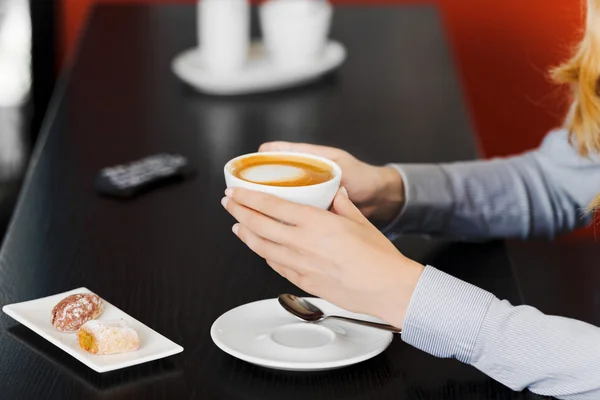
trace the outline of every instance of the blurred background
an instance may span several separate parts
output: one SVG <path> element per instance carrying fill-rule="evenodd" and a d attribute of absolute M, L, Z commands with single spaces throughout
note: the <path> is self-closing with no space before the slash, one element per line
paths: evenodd
<path fill-rule="evenodd" d="M 512 0 L 479 2 L 471 0 L 332 0 L 336 4 L 368 5 L 381 4 L 436 4 L 441 14 L 470 109 L 482 156 L 491 157 L 511 154 L 535 147 L 548 130 L 560 124 L 567 105 L 563 89 L 557 88 L 547 78 L 547 70 L 567 56 L 579 33 L 581 10 L 580 2 L 560 0 Z M 96 3 L 193 3 L 195 0 L 0 0 L 0 234 L 4 230 L 11 214 L 31 151 L 39 132 L 58 76 L 67 69 L 87 17 Z M 590 230 L 575 235 L 589 235 Z"/>

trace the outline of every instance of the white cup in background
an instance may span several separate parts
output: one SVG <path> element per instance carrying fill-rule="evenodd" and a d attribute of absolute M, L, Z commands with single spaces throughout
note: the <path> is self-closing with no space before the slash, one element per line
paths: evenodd
<path fill-rule="evenodd" d="M 227 188 L 238 187 L 270 194 L 285 200 L 322 209 L 329 209 L 340 187 L 342 175 L 341 168 L 334 162 L 328 159 L 310 154 L 291 152 L 262 152 L 242 155 L 231 160 L 224 166 L 224 172 Z M 300 157 L 319 161 L 326 164 L 331 167 L 332 179 L 318 184 L 306 186 L 274 186 L 247 181 L 239 178 L 233 175 L 232 171 L 236 162 L 243 159 L 256 156 L 267 157 L 271 156 L 277 158 L 288 156 Z"/>
<path fill-rule="evenodd" d="M 333 10 L 331 5 L 326 0 L 269 0 L 261 5 L 259 9 L 260 22 L 264 41 L 268 52 L 273 62 L 282 67 L 289 68 L 299 68 L 311 63 L 321 55 L 327 43 Z"/>
<path fill-rule="evenodd" d="M 207 68 L 216 73 L 231 73 L 243 68 L 248 56 L 250 36 L 250 14 L 248 0 L 201 0 L 198 4 L 198 39 L 203 62 Z"/>

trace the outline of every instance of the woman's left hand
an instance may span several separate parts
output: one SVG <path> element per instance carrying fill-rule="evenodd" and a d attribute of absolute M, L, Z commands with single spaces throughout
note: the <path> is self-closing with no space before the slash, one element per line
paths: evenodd
<path fill-rule="evenodd" d="M 402 328 L 407 307 L 424 266 L 403 256 L 388 239 L 369 222 L 347 197 L 344 189 L 340 189 L 333 203 L 332 212 L 285 201 L 270 195 L 240 188 L 228 189 L 222 202 L 227 211 L 239 222 L 232 227 L 235 234 L 252 250 L 264 259 L 278 273 L 305 291 L 350 311 L 371 315 L 397 327 Z M 290 225 L 275 221 L 287 221 Z"/>

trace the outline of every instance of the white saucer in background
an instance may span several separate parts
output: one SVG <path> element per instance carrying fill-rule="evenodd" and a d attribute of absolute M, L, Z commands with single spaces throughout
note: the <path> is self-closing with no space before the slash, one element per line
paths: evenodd
<path fill-rule="evenodd" d="M 249 52 L 249 58 L 244 69 L 232 74 L 221 74 L 208 70 L 202 60 L 202 55 L 199 48 L 188 49 L 179 55 L 172 61 L 172 72 L 183 81 L 202 92 L 218 95 L 238 95 L 278 90 L 308 83 L 339 67 L 346 60 L 346 48 L 341 44 L 331 40 L 326 46 L 321 57 L 304 66 L 293 69 L 284 69 L 273 63 L 269 59 L 262 43 L 257 41 L 253 43 Z"/>
<path fill-rule="evenodd" d="M 384 351 L 392 341 L 393 333 L 336 320 L 327 320 L 317 324 L 303 322 L 290 314 L 281 307 L 276 298 L 247 304 L 228 311 L 216 320 L 211 329 L 211 336 L 216 345 L 225 352 L 235 357 L 253 364 L 275 369 L 298 371 L 312 371 L 334 369 L 358 363 L 374 357 Z M 375 319 L 343 310 L 323 300 L 309 299 L 326 313 L 380 322 Z"/>

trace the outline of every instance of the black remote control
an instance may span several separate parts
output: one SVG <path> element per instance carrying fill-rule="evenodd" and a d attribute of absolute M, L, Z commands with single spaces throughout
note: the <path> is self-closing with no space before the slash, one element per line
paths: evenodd
<path fill-rule="evenodd" d="M 163 153 L 144 158 L 127 164 L 108 167 L 101 170 L 96 180 L 96 189 L 98 193 L 103 195 L 120 198 L 130 198 L 156 187 L 179 180 L 181 180 L 191 175 L 192 171 L 186 158 L 180 155 Z"/>

